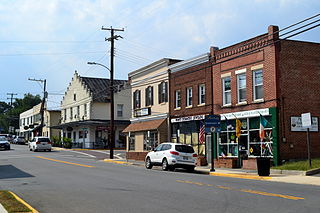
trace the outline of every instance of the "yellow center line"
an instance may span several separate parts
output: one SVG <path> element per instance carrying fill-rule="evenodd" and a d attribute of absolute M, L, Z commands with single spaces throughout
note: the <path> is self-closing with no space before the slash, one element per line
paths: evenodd
<path fill-rule="evenodd" d="M 258 191 L 250 190 L 241 189 L 240 191 L 242 192 L 246 192 L 249 193 L 262 195 L 267 196 L 278 197 L 287 199 L 296 200 L 301 200 L 305 198 L 299 197 L 298 197 L 286 195 L 271 193 Z"/>
<path fill-rule="evenodd" d="M 96 166 L 93 166 L 81 164 L 74 163 L 65 161 L 58 160 L 44 157 L 40 156 L 35 156 L 38 158 L 44 159 L 57 162 L 68 164 L 73 165 L 85 167 L 91 168 Z"/>
<path fill-rule="evenodd" d="M 191 184 L 201 186 L 205 186 L 203 185 L 214 187 L 221 189 L 223 189 L 233 191 L 237 191 L 244 192 L 248 193 L 261 195 L 266 196 L 276 197 L 288 199 L 293 200 L 302 200 L 305 198 L 301 197 L 298 197 L 287 195 L 271 193 L 260 191 L 251 190 L 243 189 L 237 189 L 225 186 L 217 185 L 217 186 L 210 184 L 203 184 L 198 182 L 194 182 L 185 180 L 176 180 L 177 182 Z"/>

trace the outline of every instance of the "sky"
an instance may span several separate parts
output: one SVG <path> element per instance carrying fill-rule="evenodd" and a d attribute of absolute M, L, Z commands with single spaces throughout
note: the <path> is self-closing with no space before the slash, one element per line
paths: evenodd
<path fill-rule="evenodd" d="M 280 29 L 320 13 L 320 0 L 178 0 L 43 0 L 0 0 L 0 70 L 1 76 L 0 101 L 10 102 L 8 93 L 14 93 L 16 98 L 22 98 L 27 93 L 42 95 L 43 83 L 27 80 L 30 78 L 47 80 L 48 101 L 49 109 L 58 109 L 62 98 L 76 70 L 81 76 L 109 78 L 109 71 L 102 67 L 89 65 L 87 61 L 94 61 L 109 66 L 110 62 L 110 43 L 104 40 L 110 36 L 110 32 L 101 30 L 102 26 L 123 29 L 125 31 L 116 33 L 124 38 L 115 41 L 115 79 L 127 79 L 128 73 L 147 65 L 162 58 L 187 59 L 209 52 L 210 46 L 222 48 L 267 32 L 268 25 L 277 25 Z M 320 43 L 320 27 L 291 38 L 295 40 L 300 40 Z"/>

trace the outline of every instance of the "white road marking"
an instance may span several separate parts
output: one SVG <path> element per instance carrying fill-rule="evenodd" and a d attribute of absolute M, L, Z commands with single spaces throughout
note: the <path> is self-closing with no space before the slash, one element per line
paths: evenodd
<path fill-rule="evenodd" d="M 82 152 L 72 150 L 68 150 L 68 151 L 81 154 L 88 156 L 92 158 L 97 158 L 95 156 Z"/>

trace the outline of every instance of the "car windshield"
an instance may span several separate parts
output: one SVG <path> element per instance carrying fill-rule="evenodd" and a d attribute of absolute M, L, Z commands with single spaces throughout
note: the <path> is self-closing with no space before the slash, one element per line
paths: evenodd
<path fill-rule="evenodd" d="M 194 149 L 190 146 L 182 145 L 176 145 L 175 148 L 175 150 L 179 152 L 190 153 L 194 153 Z"/>
<path fill-rule="evenodd" d="M 0 136 L 0 141 L 7 141 L 6 137 L 2 136 Z"/>
<path fill-rule="evenodd" d="M 39 138 L 38 141 L 41 142 L 50 142 L 49 138 Z"/>

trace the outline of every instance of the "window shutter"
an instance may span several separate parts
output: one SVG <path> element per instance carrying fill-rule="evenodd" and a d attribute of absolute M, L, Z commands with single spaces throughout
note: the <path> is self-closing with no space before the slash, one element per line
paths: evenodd
<path fill-rule="evenodd" d="M 153 105 L 154 104 L 153 101 L 153 87 L 151 87 L 151 103 L 149 104 Z"/>
<path fill-rule="evenodd" d="M 145 106 L 148 106 L 149 104 L 148 95 L 148 91 L 149 87 L 148 86 L 145 90 Z"/>
<path fill-rule="evenodd" d="M 133 108 L 136 109 L 136 101 L 134 100 L 136 100 L 135 96 L 136 98 L 136 90 L 133 94 Z"/>
<path fill-rule="evenodd" d="M 160 105 L 161 102 L 161 87 L 162 83 L 161 82 L 158 86 L 158 101 Z"/>
<path fill-rule="evenodd" d="M 164 96 L 165 94 L 164 101 L 167 102 L 168 102 L 168 82 L 165 82 L 165 92 Z"/>
<path fill-rule="evenodd" d="M 138 94 L 138 108 L 142 107 L 141 106 L 141 92 L 139 89 Z"/>

